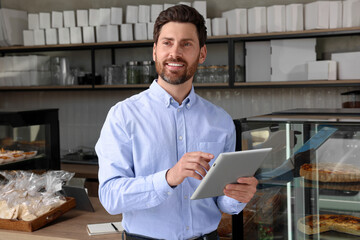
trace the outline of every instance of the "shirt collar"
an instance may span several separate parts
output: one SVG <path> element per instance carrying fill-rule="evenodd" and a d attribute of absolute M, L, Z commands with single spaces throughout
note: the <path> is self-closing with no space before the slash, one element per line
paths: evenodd
<path fill-rule="evenodd" d="M 161 102 L 163 102 L 168 108 L 171 104 L 171 101 L 175 101 L 172 96 L 161 87 L 158 83 L 156 78 L 150 86 L 150 90 L 153 94 L 159 98 Z M 183 103 L 186 108 L 189 109 L 195 103 L 196 99 L 196 96 L 193 85 L 188 96 L 184 99 Z"/>

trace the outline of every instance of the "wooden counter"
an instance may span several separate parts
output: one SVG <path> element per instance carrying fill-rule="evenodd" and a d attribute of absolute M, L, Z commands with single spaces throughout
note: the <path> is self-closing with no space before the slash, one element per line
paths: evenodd
<path fill-rule="evenodd" d="M 91 197 L 91 201 L 96 212 L 90 212 L 73 209 L 63 215 L 53 222 L 36 231 L 32 232 L 26 232 L 6 230 L 0 229 L 0 239 L 13 240 L 30 240 L 34 239 L 39 240 L 75 240 L 112 239 L 121 239 L 121 234 L 110 234 L 93 236 L 89 236 L 86 229 L 86 225 L 92 223 L 117 222 L 122 220 L 121 215 L 116 215 L 114 216 L 107 213 L 100 203 L 98 199 Z"/>

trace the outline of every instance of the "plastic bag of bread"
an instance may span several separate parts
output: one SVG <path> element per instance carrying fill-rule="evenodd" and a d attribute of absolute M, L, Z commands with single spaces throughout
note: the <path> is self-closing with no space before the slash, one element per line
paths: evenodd
<path fill-rule="evenodd" d="M 42 174 L 38 174 L 28 171 L 0 171 L 0 218 L 7 219 L 15 219 L 27 221 L 30 221 L 38 217 L 59 206 L 65 202 L 65 197 L 60 194 L 63 185 L 73 177 L 75 173 L 71 173 L 64 171 L 49 171 Z"/>

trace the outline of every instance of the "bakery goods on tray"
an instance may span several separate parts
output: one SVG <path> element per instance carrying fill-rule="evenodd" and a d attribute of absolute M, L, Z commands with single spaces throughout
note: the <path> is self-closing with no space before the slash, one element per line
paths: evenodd
<path fill-rule="evenodd" d="M 360 218 L 355 216 L 347 215 L 323 214 L 319 215 L 310 215 L 299 219 L 297 223 L 297 228 L 302 232 L 308 235 L 316 234 L 332 230 L 334 231 L 360 236 Z"/>
<path fill-rule="evenodd" d="M 343 183 L 346 182 L 360 182 L 360 168 L 356 166 L 348 164 L 338 163 L 330 163 L 323 162 L 319 163 L 309 163 L 303 164 L 300 168 L 300 176 L 304 177 L 305 179 L 323 182 Z"/>

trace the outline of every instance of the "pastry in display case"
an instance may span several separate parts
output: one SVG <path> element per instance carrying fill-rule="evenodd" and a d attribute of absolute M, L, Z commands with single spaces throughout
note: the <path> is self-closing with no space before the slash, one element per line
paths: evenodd
<path fill-rule="evenodd" d="M 11 110 L 0 110 L 0 170 L 24 170 L 41 169 L 45 170 L 54 169 L 60 169 L 59 131 L 58 113 L 58 109 L 44 109 L 40 110 Z"/>
<path fill-rule="evenodd" d="M 255 149 L 273 147 L 272 151 L 254 176 L 259 180 L 258 190 L 254 197 L 241 214 L 233 217 L 233 237 L 239 239 L 360 239 L 360 112 L 355 109 L 294 109 L 250 118 L 234 120 L 237 132 L 237 150 Z"/>

